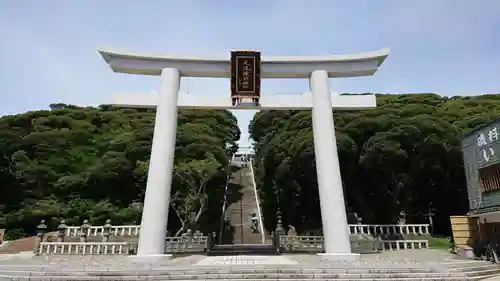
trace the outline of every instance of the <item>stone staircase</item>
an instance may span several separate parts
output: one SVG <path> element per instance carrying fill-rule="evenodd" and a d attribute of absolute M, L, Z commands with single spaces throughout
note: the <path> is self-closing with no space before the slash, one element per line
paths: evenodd
<path fill-rule="evenodd" d="M 235 193 L 239 193 L 239 198 L 233 202 L 228 202 L 231 204 L 227 207 L 226 214 L 234 230 L 231 244 L 262 244 L 261 234 L 252 232 L 250 219 L 252 214 L 257 213 L 258 208 L 257 207 L 253 188 L 250 169 L 247 167 L 242 167 L 232 174 L 228 188 L 228 192 L 233 194 Z M 237 198 L 236 196 L 232 196 L 233 198 Z"/>
<path fill-rule="evenodd" d="M 461 273 L 473 279 L 477 280 L 481 280 L 484 278 L 489 278 L 495 276 L 499 276 L 500 281 L 500 265 L 491 262 L 476 260 L 461 260 L 448 264 L 448 267 L 451 273 Z"/>
<path fill-rule="evenodd" d="M 213 246 L 211 250 L 206 254 L 209 256 L 227 256 L 244 255 L 248 256 L 255 255 L 280 255 L 276 248 L 272 245 L 268 244 L 235 244 L 233 245 L 217 245 Z"/>

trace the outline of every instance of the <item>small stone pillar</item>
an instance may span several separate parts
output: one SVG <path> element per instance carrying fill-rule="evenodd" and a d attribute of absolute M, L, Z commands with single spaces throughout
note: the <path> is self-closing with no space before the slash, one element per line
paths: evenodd
<path fill-rule="evenodd" d="M 209 233 L 211 232 L 207 233 L 207 237 L 205 249 L 206 254 L 209 255 L 210 252 L 212 248 L 215 244 L 216 233 L 215 232 Z"/>
<path fill-rule="evenodd" d="M 192 231 L 191 229 L 188 229 L 185 234 L 186 239 L 188 244 L 188 246 L 192 244 L 192 240 L 193 236 Z"/>
<path fill-rule="evenodd" d="M 38 237 L 36 245 L 35 253 L 36 253 L 40 254 L 41 252 L 40 248 L 42 241 L 43 243 L 44 236 L 47 232 L 47 226 L 45 222 L 45 220 L 41 220 L 40 224 L 37 227 L 37 237 Z"/>
<path fill-rule="evenodd" d="M 109 218 L 107 221 L 106 219 L 105 225 L 103 227 L 102 242 L 109 242 L 109 239 L 111 234 L 112 224 L 111 226 L 111 221 Z"/>
<path fill-rule="evenodd" d="M 359 216 L 355 211 L 354 215 L 356 219 L 356 223 L 359 225 L 361 225 L 363 220 L 361 216 Z"/>
<path fill-rule="evenodd" d="M 88 232 L 90 227 L 88 220 L 84 220 L 82 225 L 80 227 L 80 234 L 79 232 L 80 238 L 80 242 L 84 243 L 85 242 L 87 241 Z"/>
<path fill-rule="evenodd" d="M 282 221 L 281 212 L 282 211 L 278 210 L 277 215 L 277 224 L 276 229 L 274 235 L 274 243 L 273 243 L 276 248 L 277 251 L 280 252 L 281 244 L 280 240 L 282 235 L 283 236 L 286 235 L 286 232 L 284 228 L 283 229 Z"/>
<path fill-rule="evenodd" d="M 66 231 L 67 227 L 66 222 L 65 220 L 61 220 L 60 225 L 59 223 L 57 230 L 58 230 L 57 239 L 58 237 L 58 242 L 64 242 L 65 234 L 66 236 Z"/>
<path fill-rule="evenodd" d="M 278 242 L 276 238 L 276 234 L 275 231 L 271 231 L 270 235 L 272 242 L 272 244 L 277 250 L 279 247 L 280 246 L 276 243 Z"/>
<path fill-rule="evenodd" d="M 403 225 L 406 224 L 406 212 L 403 210 L 402 210 L 399 215 L 398 218 L 398 223 L 399 225 Z"/>
<path fill-rule="evenodd" d="M 300 245 L 300 240 L 298 239 L 296 230 L 293 226 L 289 225 L 287 234 L 289 243 L 288 242 L 285 246 L 293 252 L 295 252 L 296 248 L 298 248 Z"/>

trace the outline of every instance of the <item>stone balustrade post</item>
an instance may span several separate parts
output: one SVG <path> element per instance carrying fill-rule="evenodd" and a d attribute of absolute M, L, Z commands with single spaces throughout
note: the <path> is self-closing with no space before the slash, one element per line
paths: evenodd
<path fill-rule="evenodd" d="M 280 252 L 280 244 L 279 235 L 274 231 L 272 231 L 271 234 L 272 241 L 273 245 L 278 253 Z"/>
<path fill-rule="evenodd" d="M 361 216 L 357 215 L 357 213 L 355 213 L 357 224 L 360 225 L 362 224 L 363 220 Z"/>
<path fill-rule="evenodd" d="M 403 210 L 402 210 L 399 215 L 398 218 L 398 225 L 405 225 L 406 223 L 406 212 Z"/>
<path fill-rule="evenodd" d="M 65 220 L 61 220 L 61 221 L 57 228 L 58 232 L 57 236 L 58 242 L 64 242 L 64 240 L 66 233 L 67 227 L 66 222 Z"/>
<path fill-rule="evenodd" d="M 102 242 L 109 242 L 109 239 L 111 234 L 112 224 L 111 226 L 111 221 L 109 218 L 107 221 L 106 219 L 105 225 L 103 227 Z"/>
<path fill-rule="evenodd" d="M 88 220 L 84 220 L 82 226 L 81 224 L 79 233 L 80 237 L 80 242 L 84 243 L 85 242 L 87 241 L 87 237 L 89 233 L 88 233 L 90 228 L 90 224 L 89 224 Z"/>
<path fill-rule="evenodd" d="M 209 232 L 207 236 L 206 245 L 205 252 L 207 253 L 209 252 L 212 245 L 212 242 L 213 238 L 211 234 Z"/>
<path fill-rule="evenodd" d="M 282 220 L 282 216 L 280 211 L 278 209 L 277 218 L 277 222 L 276 231 L 276 236 L 278 239 L 279 242 L 280 236 L 285 236 L 286 234 L 286 232 L 284 228 L 283 227 Z"/>
<path fill-rule="evenodd" d="M 289 224 L 287 235 L 288 237 L 289 245 L 284 245 L 287 247 L 291 247 L 292 252 L 294 252 L 296 248 L 298 248 L 300 245 L 300 240 L 297 236 L 296 228 L 290 225 Z"/>
<path fill-rule="evenodd" d="M 191 229 L 188 229 L 185 234 L 186 236 L 185 235 L 187 242 L 187 246 L 190 246 L 192 244 L 193 240 L 193 235 Z"/>

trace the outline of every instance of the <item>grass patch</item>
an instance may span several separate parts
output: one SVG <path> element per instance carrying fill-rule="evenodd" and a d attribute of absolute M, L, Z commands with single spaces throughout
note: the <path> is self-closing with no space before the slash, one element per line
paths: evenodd
<path fill-rule="evenodd" d="M 451 238 L 449 237 L 432 237 L 430 238 L 429 239 L 429 248 L 434 249 L 443 249 L 447 250 L 452 247 Z"/>

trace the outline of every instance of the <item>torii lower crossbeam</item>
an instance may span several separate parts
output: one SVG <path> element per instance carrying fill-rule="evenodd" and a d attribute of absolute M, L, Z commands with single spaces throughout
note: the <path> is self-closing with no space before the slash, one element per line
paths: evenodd
<path fill-rule="evenodd" d="M 314 71 L 311 76 L 310 83 L 311 92 L 298 95 L 278 95 L 264 96 L 261 100 L 260 106 L 256 107 L 250 104 L 242 104 L 236 107 L 232 106 L 229 98 L 224 99 L 207 96 L 179 93 L 179 73 L 172 69 L 167 69 L 162 72 L 162 85 L 159 93 L 129 94 L 114 95 L 112 104 L 121 107 L 134 107 L 157 108 L 157 112 L 145 200 L 144 205 L 139 248 L 139 254 L 161 254 L 158 249 L 164 249 L 164 235 L 167 224 L 168 212 L 168 203 L 170 196 L 171 172 L 164 171 L 172 171 L 175 147 L 175 134 L 177 127 L 177 108 L 245 109 L 276 109 L 280 110 L 295 109 L 312 109 L 312 115 L 316 162 L 326 256 L 334 255 L 336 259 L 355 259 L 357 255 L 351 253 L 351 247 L 340 172 L 332 108 L 338 110 L 347 110 L 372 108 L 376 106 L 376 100 L 374 95 L 340 95 L 330 93 L 328 74 L 324 71 Z"/>

